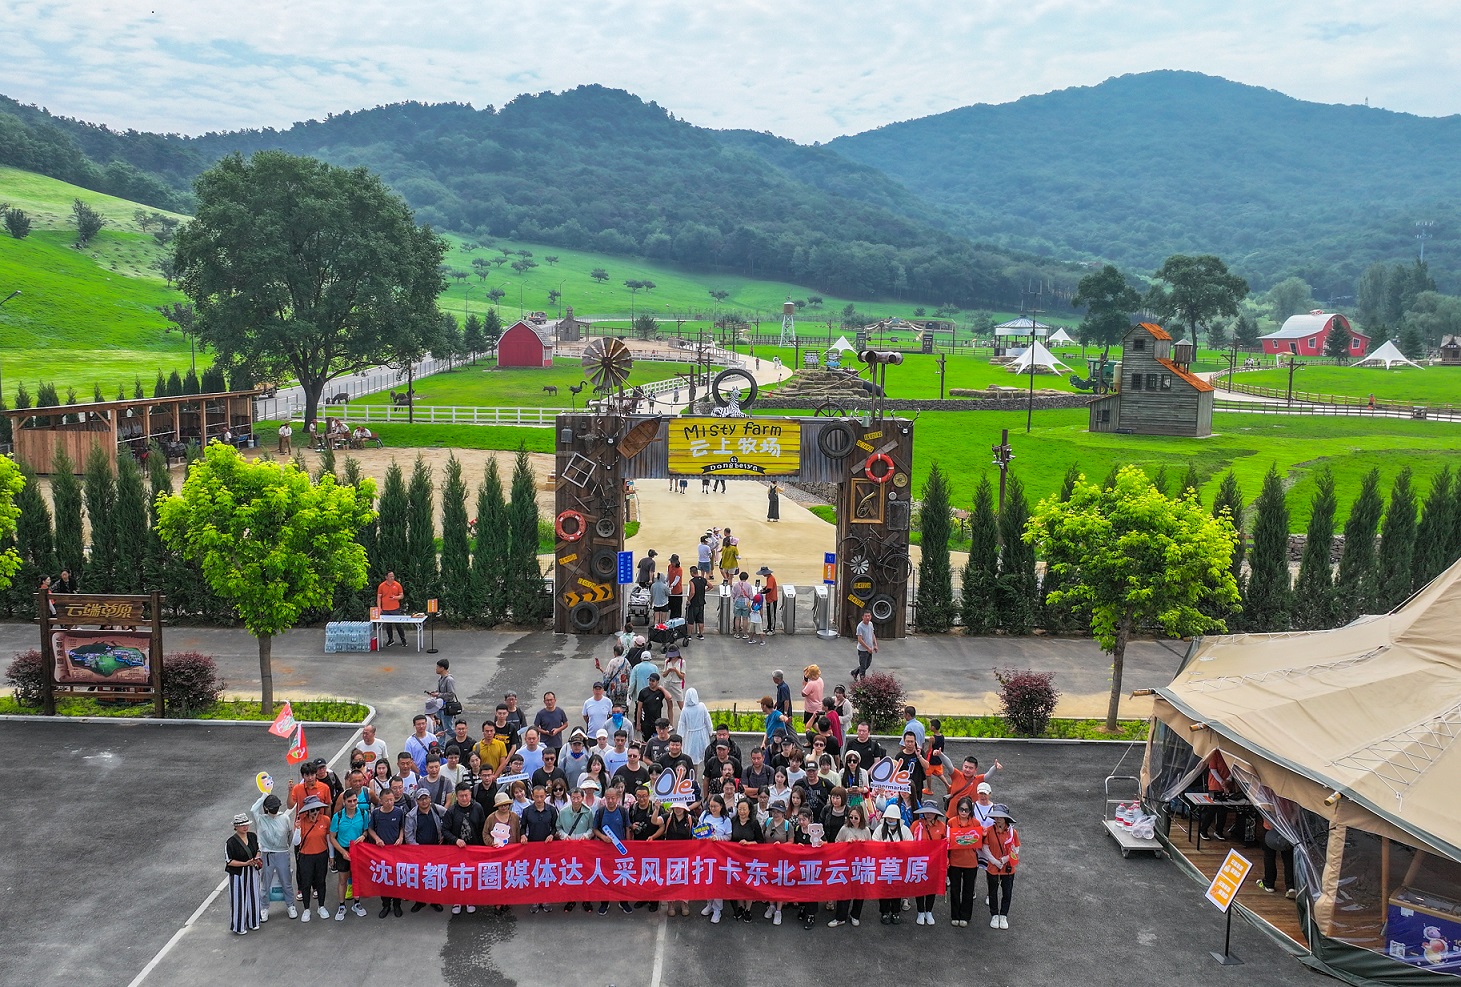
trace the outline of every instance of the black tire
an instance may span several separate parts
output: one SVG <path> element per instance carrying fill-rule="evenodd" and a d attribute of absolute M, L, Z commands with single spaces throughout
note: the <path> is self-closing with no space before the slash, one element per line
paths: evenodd
<path fill-rule="evenodd" d="M 596 605 L 586 602 L 580 602 L 572 608 L 569 615 L 569 623 L 576 630 L 583 632 L 591 631 L 597 628 L 600 620 L 600 613 Z"/>
<path fill-rule="evenodd" d="M 711 387 L 712 395 L 717 406 L 723 407 L 729 404 L 729 400 L 723 393 L 723 386 L 728 380 L 737 379 L 745 381 L 747 386 L 747 392 L 738 405 L 743 409 L 750 407 L 758 396 L 759 388 L 754 376 L 747 370 L 740 368 L 730 368 L 722 371 L 713 378 Z"/>
<path fill-rule="evenodd" d="M 600 548 L 595 550 L 590 562 L 590 571 L 592 576 L 602 581 L 613 579 L 618 573 L 618 556 L 615 550 L 607 548 Z"/>
<path fill-rule="evenodd" d="M 600 538 L 606 539 L 614 537 L 618 529 L 616 521 L 610 517 L 600 517 L 594 523 L 594 530 L 596 535 Z"/>
<path fill-rule="evenodd" d="M 845 459 L 855 448 L 856 437 L 850 425 L 842 421 L 836 421 L 823 426 L 818 432 L 817 445 L 822 454 L 832 459 Z"/>
<path fill-rule="evenodd" d="M 892 597 L 886 594 L 879 594 L 871 599 L 867 606 L 867 611 L 870 612 L 875 623 L 886 623 L 891 620 L 896 612 L 896 603 Z"/>

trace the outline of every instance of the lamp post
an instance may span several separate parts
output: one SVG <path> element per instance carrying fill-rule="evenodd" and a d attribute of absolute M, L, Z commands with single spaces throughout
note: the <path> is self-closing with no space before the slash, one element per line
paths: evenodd
<path fill-rule="evenodd" d="M 1001 441 L 999 445 L 992 446 L 991 450 L 994 455 L 993 464 L 999 467 L 1000 471 L 999 502 L 999 509 L 1002 515 L 1005 497 L 1007 471 L 1014 456 L 1008 441 L 1008 429 L 1003 429 L 1001 435 Z"/>
<path fill-rule="evenodd" d="M 0 363 L 0 407 L 4 407 L 3 374 L 3 363 Z M 2 300 L 0 300 L 0 306 L 2 306 L 7 302 L 16 297 L 22 294 L 21 290 L 14 290 Z"/>
<path fill-rule="evenodd" d="M 1297 359 L 1295 354 L 1290 354 L 1287 366 L 1288 374 L 1287 406 L 1291 407 L 1292 403 L 1293 389 L 1293 380 L 1295 373 L 1299 370 L 1303 369 L 1303 365 L 1298 363 Z"/>
<path fill-rule="evenodd" d="M 1033 396 L 1035 372 L 1035 349 L 1037 337 L 1036 332 L 1037 321 L 1033 311 L 1031 317 L 1031 342 L 1029 354 L 1030 359 L 1027 371 L 1030 377 L 1028 395 L 1027 418 L 1027 435 L 1031 432 L 1033 417 Z"/>
<path fill-rule="evenodd" d="M 558 313 L 561 320 L 563 311 L 562 287 L 565 282 L 566 284 L 566 277 L 560 281 L 558 287 Z"/>
<path fill-rule="evenodd" d="M 940 354 L 938 358 L 940 385 L 940 400 L 944 400 L 945 394 L 946 354 Z"/>

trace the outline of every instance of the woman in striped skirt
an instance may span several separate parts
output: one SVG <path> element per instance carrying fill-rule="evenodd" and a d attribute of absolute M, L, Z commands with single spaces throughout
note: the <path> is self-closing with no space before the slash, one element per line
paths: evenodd
<path fill-rule="evenodd" d="M 260 925 L 260 897 L 258 871 L 262 864 L 257 835 L 249 831 L 250 817 L 245 813 L 240 813 L 233 818 L 234 832 L 226 842 L 227 871 L 229 876 L 230 908 L 230 930 L 236 934 L 243 935 Z"/>

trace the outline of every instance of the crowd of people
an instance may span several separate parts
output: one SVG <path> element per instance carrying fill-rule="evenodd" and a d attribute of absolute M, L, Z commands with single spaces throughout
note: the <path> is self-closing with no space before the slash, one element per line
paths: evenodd
<path fill-rule="evenodd" d="M 896 740 L 886 749 L 852 707 L 844 685 L 828 691 L 819 666 L 802 669 L 800 726 L 791 685 L 782 669 L 772 672 L 772 691 L 762 699 L 765 730 L 750 740 L 733 738 L 727 723 L 716 723 L 692 687 L 673 697 L 663 679 L 682 680 L 667 663 L 664 676 L 644 639 L 626 632 L 586 698 L 565 706 L 551 690 L 531 712 L 509 691 L 479 727 L 449 712 L 457 690 L 447 661 L 437 663 L 437 684 L 395 756 L 371 725 L 363 728 L 342 778 L 322 759 L 306 762 L 288 791 L 266 793 L 235 819 L 235 832 L 227 842 L 232 931 L 243 935 L 269 919 L 269 888 L 279 886 L 289 919 L 366 917 L 366 905 L 352 896 L 351 851 L 358 843 L 475 846 L 590 839 L 625 843 L 706 838 L 749 844 L 911 840 L 940 843 L 948 852 L 947 919 L 958 928 L 973 922 L 981 870 L 991 928 L 1006 929 L 1021 844 L 1008 808 L 994 800 L 991 779 L 1001 768 L 997 760 L 986 771 L 972 754 L 956 764 L 946 753 L 938 719 L 924 723 L 910 705 Z M 713 922 L 763 919 L 782 925 L 783 903 L 709 900 L 699 913 Z M 935 895 L 877 901 L 882 924 L 900 924 L 905 911 L 916 911 L 915 925 L 936 925 Z M 651 785 L 660 772 L 682 770 L 693 781 L 695 802 L 687 806 L 655 803 Z M 861 924 L 864 901 L 825 902 L 830 927 Z M 906 792 L 879 787 L 869 772 L 884 757 L 907 777 Z M 443 905 L 381 898 L 376 913 L 382 919 Z M 688 900 L 618 904 L 628 914 L 639 908 L 689 916 Z M 818 904 L 800 904 L 795 917 L 808 930 L 817 923 Z M 576 903 L 604 915 L 610 904 Z M 333 914 L 329 906 L 331 872 L 336 875 Z M 455 905 L 451 912 L 476 912 L 474 905 Z M 558 910 L 541 904 L 531 912 Z"/>

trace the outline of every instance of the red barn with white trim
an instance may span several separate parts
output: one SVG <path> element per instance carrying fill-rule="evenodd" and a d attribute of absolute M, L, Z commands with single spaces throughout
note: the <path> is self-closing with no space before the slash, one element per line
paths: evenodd
<path fill-rule="evenodd" d="M 1309 313 L 1292 315 L 1278 331 L 1261 337 L 1264 354 L 1269 355 L 1288 354 L 1319 357 L 1324 356 L 1327 339 L 1333 327 L 1339 324 L 1349 331 L 1350 337 L 1347 355 L 1352 358 L 1364 357 L 1368 349 L 1370 338 L 1354 329 L 1345 316 L 1314 310 Z"/>
<path fill-rule="evenodd" d="M 502 368 L 517 367 L 551 368 L 553 351 L 553 340 L 543 329 L 523 320 L 519 320 L 506 330 L 499 339 L 497 347 L 497 365 Z"/>

